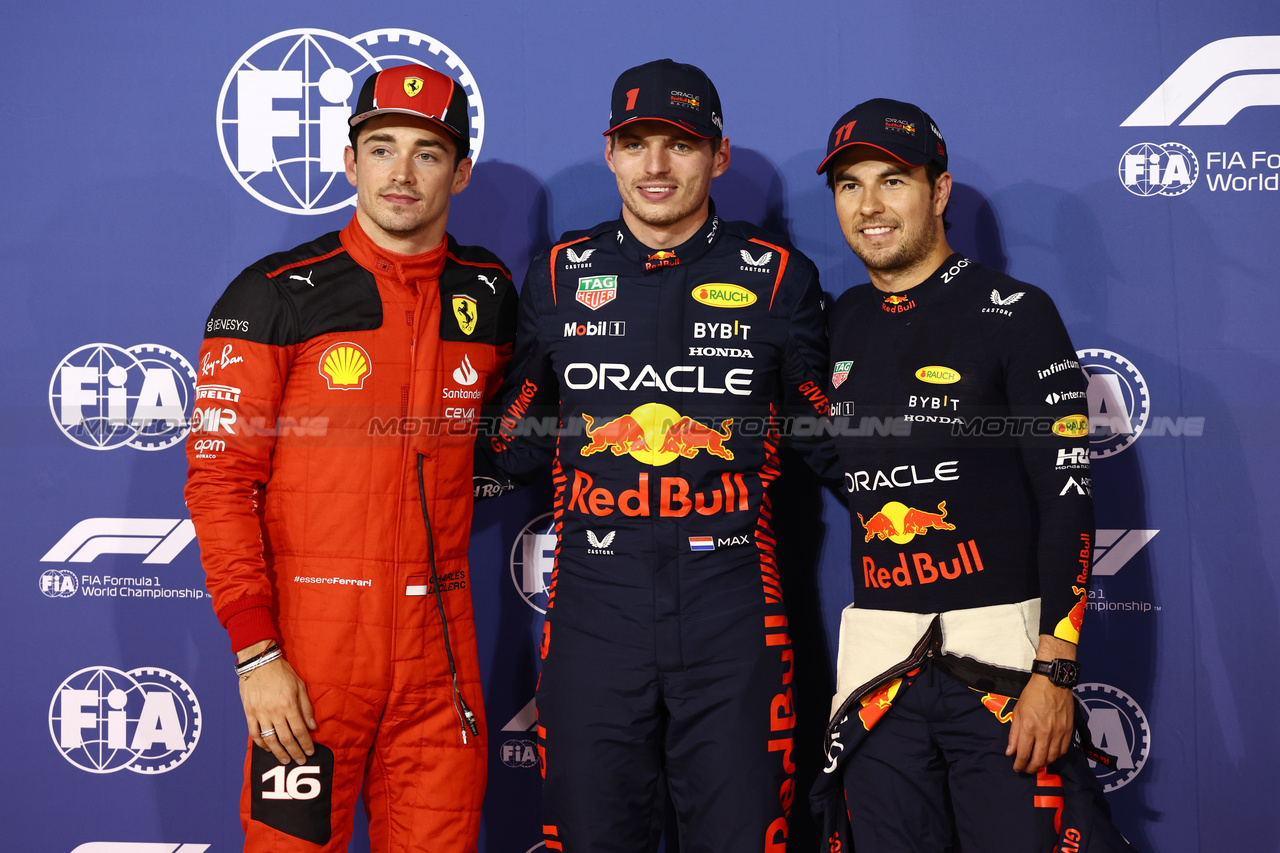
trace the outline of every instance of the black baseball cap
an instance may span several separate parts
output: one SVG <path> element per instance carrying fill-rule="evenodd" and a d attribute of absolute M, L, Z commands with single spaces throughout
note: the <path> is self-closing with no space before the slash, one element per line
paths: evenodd
<path fill-rule="evenodd" d="M 367 78 L 362 87 L 354 113 L 349 120 L 349 125 L 353 127 L 374 116 L 389 113 L 407 114 L 427 119 L 444 128 L 458 141 L 464 154 L 468 151 L 470 139 L 467 95 L 464 88 L 449 76 L 422 65 L 406 65 L 381 70 Z"/>
<path fill-rule="evenodd" d="M 863 144 L 877 148 L 909 166 L 920 166 L 936 161 L 945 172 L 948 162 L 945 142 L 930 116 L 916 105 L 889 99 L 873 99 L 860 104 L 847 112 L 837 121 L 830 132 L 825 157 L 817 169 L 819 174 L 826 171 L 835 155 L 849 146 Z"/>
<path fill-rule="evenodd" d="M 699 67 L 662 59 L 628 69 L 619 76 L 613 87 L 609 126 L 604 135 L 612 133 L 623 125 L 640 120 L 659 120 L 675 125 L 698 137 L 711 138 L 723 135 L 723 121 L 720 99 L 713 83 Z"/>

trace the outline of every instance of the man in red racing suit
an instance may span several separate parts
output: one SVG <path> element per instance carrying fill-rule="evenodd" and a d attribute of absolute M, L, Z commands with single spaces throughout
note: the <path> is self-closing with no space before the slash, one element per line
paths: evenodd
<path fill-rule="evenodd" d="M 484 249 L 458 246 L 445 232 L 449 201 L 470 179 L 466 93 L 452 79 L 419 65 L 383 70 L 366 81 L 358 103 L 345 165 L 359 202 L 347 228 L 250 266 L 227 289 L 208 318 L 188 452 L 190 471 L 186 492 L 217 616 L 230 635 L 250 736 L 241 808 L 247 851 L 347 850 L 357 794 L 363 789 L 373 851 L 474 851 L 486 773 L 485 733 L 466 557 L 470 526 L 474 423 L 482 402 L 498 385 L 513 345 L 515 296 L 507 269 Z"/>

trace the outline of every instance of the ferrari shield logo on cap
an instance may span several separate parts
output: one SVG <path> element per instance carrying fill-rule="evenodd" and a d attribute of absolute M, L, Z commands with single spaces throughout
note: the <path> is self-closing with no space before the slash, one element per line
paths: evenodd
<path fill-rule="evenodd" d="M 454 295 L 452 299 L 452 306 L 455 317 L 462 332 L 467 335 L 471 335 L 475 328 L 477 320 L 477 304 L 474 298 L 462 295 Z"/>
<path fill-rule="evenodd" d="M 404 90 L 407 96 L 414 97 L 422 91 L 424 83 L 422 79 L 418 77 L 406 77 L 403 82 Z"/>

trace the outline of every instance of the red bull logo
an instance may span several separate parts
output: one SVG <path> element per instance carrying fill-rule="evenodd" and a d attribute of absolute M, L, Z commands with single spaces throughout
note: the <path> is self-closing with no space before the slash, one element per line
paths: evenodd
<path fill-rule="evenodd" d="M 680 457 L 691 459 L 703 451 L 725 460 L 732 460 L 735 454 L 724 445 L 732 438 L 732 418 L 721 421 L 718 428 L 704 424 L 663 404 L 651 403 L 639 406 L 630 413 L 596 425 L 595 417 L 584 413 L 588 442 L 580 451 L 581 456 L 590 456 L 608 449 L 616 456 L 629 454 L 638 461 L 655 467 L 665 465 Z"/>
<path fill-rule="evenodd" d="M 663 267 L 679 265 L 681 261 L 674 251 L 662 250 L 651 254 L 646 258 L 645 268 L 647 271 Z"/>
<path fill-rule="evenodd" d="M 858 713 L 859 718 L 863 725 L 865 730 L 870 731 L 889 709 L 901 686 L 903 680 L 899 677 L 868 696 L 858 699 L 862 706 Z"/>
<path fill-rule="evenodd" d="M 884 298 L 881 306 L 884 311 L 892 314 L 903 313 L 916 307 L 916 303 L 911 298 L 902 296 L 896 294 L 892 294 Z"/>
<path fill-rule="evenodd" d="M 709 515 L 746 511 L 750 508 L 750 496 L 744 474 L 722 472 L 717 486 L 705 491 L 693 491 L 689 482 L 684 477 L 653 477 L 647 472 L 638 474 L 636 487 L 615 492 L 603 486 L 596 486 L 593 476 L 575 469 L 573 476 L 568 510 L 595 517 L 608 517 L 617 512 L 626 517 L 684 517 L 690 514 Z"/>
<path fill-rule="evenodd" d="M 905 552 L 899 552 L 899 565 L 889 568 L 875 565 L 874 559 L 867 556 L 862 557 L 865 587 L 883 589 L 912 586 L 917 583 L 923 585 L 943 580 L 955 580 L 962 576 L 984 571 L 984 566 L 975 540 L 957 543 L 957 557 L 936 559 L 927 553 L 912 553 L 909 558 Z"/>
<path fill-rule="evenodd" d="M 704 425 L 686 416 L 682 418 L 670 427 L 666 433 L 660 452 L 674 452 L 686 458 L 694 458 L 700 449 L 705 449 L 710 454 L 726 460 L 734 459 L 732 451 L 726 449 L 722 444 L 733 436 L 730 429 L 733 418 L 723 420 L 719 431 Z"/>
<path fill-rule="evenodd" d="M 589 456 L 609 448 L 615 456 L 651 450 L 645 439 L 644 429 L 632 415 L 625 415 L 605 423 L 593 429 L 594 419 L 585 413 L 582 416 L 586 422 L 586 432 L 590 442 L 580 450 L 581 456 Z"/>
<path fill-rule="evenodd" d="M 1000 723 L 1007 724 L 1012 720 L 1014 706 L 1017 702 L 1013 698 L 993 693 L 986 693 L 980 700 L 985 708 L 991 711 Z"/>
<path fill-rule="evenodd" d="M 947 514 L 945 500 L 937 505 L 938 513 L 924 511 L 909 507 L 897 501 L 893 501 L 886 504 L 867 521 L 859 512 L 858 517 L 866 532 L 864 542 L 869 542 L 874 538 L 878 538 L 882 541 L 888 539 L 897 544 L 907 544 L 917 535 L 924 535 L 929 529 L 946 530 L 955 530 L 956 526 L 945 521 Z"/>
<path fill-rule="evenodd" d="M 1079 597 L 1077 602 L 1069 612 L 1067 616 L 1060 620 L 1055 627 L 1054 636 L 1072 643 L 1078 643 L 1079 635 L 1087 605 L 1087 587 L 1072 585 L 1072 592 Z"/>

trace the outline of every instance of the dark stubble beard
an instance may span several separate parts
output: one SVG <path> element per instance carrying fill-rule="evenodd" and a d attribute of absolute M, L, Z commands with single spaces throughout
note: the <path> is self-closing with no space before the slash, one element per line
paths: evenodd
<path fill-rule="evenodd" d="M 895 249 L 887 255 L 879 254 L 874 255 L 855 249 L 855 252 L 869 270 L 880 272 L 901 272 L 917 266 L 931 254 L 938 240 L 938 225 L 936 219 L 930 215 L 918 233 L 911 234 L 903 233 L 903 238 Z"/>

